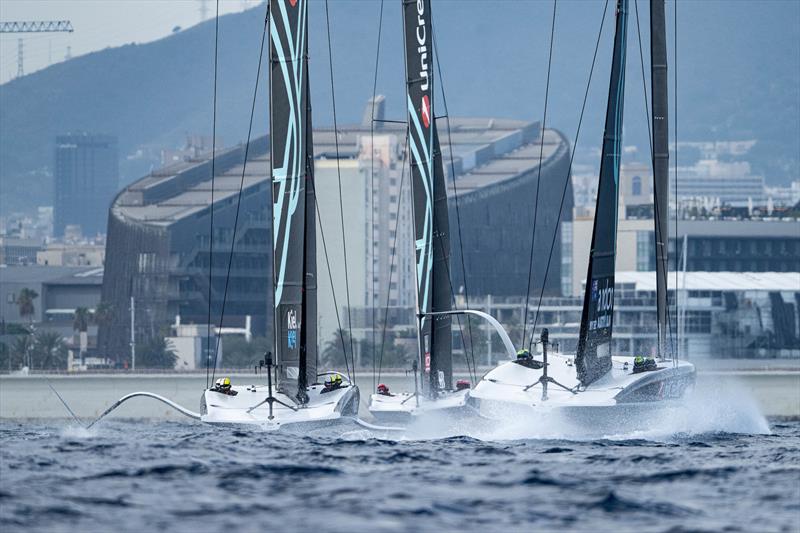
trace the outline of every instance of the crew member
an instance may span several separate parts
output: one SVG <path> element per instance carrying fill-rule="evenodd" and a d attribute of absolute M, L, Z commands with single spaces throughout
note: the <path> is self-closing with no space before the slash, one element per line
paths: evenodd
<path fill-rule="evenodd" d="M 213 391 L 231 396 L 234 396 L 238 394 L 238 392 L 232 389 L 230 378 L 226 377 L 217 379 L 214 386 Z"/>
<path fill-rule="evenodd" d="M 324 387 L 321 393 L 331 392 L 340 388 L 341 388 L 343 383 L 341 375 L 335 373 L 330 376 L 325 380 Z"/>
<path fill-rule="evenodd" d="M 634 360 L 633 373 L 639 373 L 648 371 L 657 370 L 657 363 L 653 357 L 640 356 L 635 356 Z"/>
<path fill-rule="evenodd" d="M 515 361 L 516 363 L 528 368 L 535 369 L 540 369 L 544 366 L 541 362 L 534 360 L 532 355 L 530 351 L 524 348 L 517 351 L 517 358 Z"/>
<path fill-rule="evenodd" d="M 388 386 L 382 383 L 378 385 L 377 389 L 377 393 L 378 395 L 387 396 L 395 396 L 390 391 Z"/>

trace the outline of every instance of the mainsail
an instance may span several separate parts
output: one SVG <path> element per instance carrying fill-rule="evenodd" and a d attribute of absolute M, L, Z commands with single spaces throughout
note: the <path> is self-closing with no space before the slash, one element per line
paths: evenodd
<path fill-rule="evenodd" d="M 651 0 L 650 9 L 651 63 L 653 147 L 654 208 L 656 269 L 658 341 L 657 353 L 660 358 L 666 357 L 667 349 L 666 340 L 667 328 L 668 221 L 669 161 L 668 136 L 668 84 L 665 15 L 665 0 Z"/>
<path fill-rule="evenodd" d="M 619 176 L 622 134 L 627 23 L 627 0 L 617 0 L 616 15 L 616 25 L 609 92 L 593 231 L 576 360 L 579 379 L 583 385 L 588 385 L 609 371 L 611 367 L 611 342 L 613 319 L 615 259 L 618 215 Z"/>
<path fill-rule="evenodd" d="M 270 0 L 270 137 L 272 176 L 275 350 L 278 368 L 278 389 L 304 402 L 306 384 L 314 381 L 316 373 L 316 273 L 313 174 L 313 147 L 311 143 L 311 124 L 307 56 L 308 52 L 307 37 L 307 0 Z"/>
<path fill-rule="evenodd" d="M 409 119 L 409 146 L 411 155 L 413 214 L 415 229 L 417 304 L 419 313 L 424 315 L 420 322 L 420 352 L 423 368 L 428 378 L 427 386 L 432 393 L 441 389 L 452 389 L 452 357 L 451 316 L 432 316 L 427 313 L 449 311 L 451 300 L 449 274 L 449 228 L 446 191 L 442 159 L 434 117 L 433 46 L 430 0 L 403 0 L 406 69 L 407 77 L 407 104 Z"/>

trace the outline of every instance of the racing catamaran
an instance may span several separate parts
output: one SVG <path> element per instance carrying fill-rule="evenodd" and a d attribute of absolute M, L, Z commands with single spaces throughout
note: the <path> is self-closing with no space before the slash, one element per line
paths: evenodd
<path fill-rule="evenodd" d="M 447 196 L 442 158 L 434 111 L 434 51 L 430 0 L 402 1 L 403 10 L 408 121 L 408 141 L 411 165 L 411 188 L 416 257 L 418 340 L 418 360 L 414 362 L 415 391 L 393 395 L 383 385 L 371 396 L 369 410 L 380 421 L 403 422 L 423 413 L 459 410 L 465 408 L 469 382 L 453 383 L 452 346 L 452 315 L 467 312 L 451 310 L 451 290 L 449 268 L 450 247 Z M 417 372 L 422 369 L 422 376 L 418 382 Z"/>
<path fill-rule="evenodd" d="M 612 355 L 614 283 L 618 210 L 620 157 L 621 156 L 628 0 L 617 0 L 613 58 L 594 223 L 577 354 L 548 353 L 548 333 L 545 328 L 541 335 L 543 361 L 535 360 L 526 352 L 516 359 L 501 364 L 486 374 L 470 393 L 469 403 L 484 416 L 491 418 L 507 416 L 509 408 L 536 411 L 558 408 L 573 414 L 586 415 L 584 421 L 593 425 L 601 420 L 597 415 L 607 410 L 623 415 L 681 398 L 695 381 L 695 369 L 691 363 L 677 360 L 674 353 L 667 362 L 665 337 L 667 316 L 666 301 L 666 228 L 668 179 L 666 42 L 664 0 L 651 0 L 651 43 L 654 145 L 655 215 L 658 280 L 657 312 L 659 333 L 658 350 L 659 361 Z"/>
<path fill-rule="evenodd" d="M 312 124 L 308 71 L 308 0 L 270 0 L 269 34 L 270 50 L 270 137 L 273 215 L 273 264 L 275 365 L 268 354 L 265 361 L 268 382 L 266 386 L 249 386 L 215 387 L 204 392 L 201 404 L 201 420 L 210 423 L 242 423 L 273 427 L 294 423 L 329 422 L 345 416 L 357 416 L 360 395 L 357 386 L 335 372 L 328 373 L 325 384 L 319 383 L 317 371 L 317 298 L 316 229 Z"/>

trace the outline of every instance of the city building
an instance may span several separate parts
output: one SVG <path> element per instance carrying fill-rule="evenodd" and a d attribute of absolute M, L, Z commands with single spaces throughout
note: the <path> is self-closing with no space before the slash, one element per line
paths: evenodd
<path fill-rule="evenodd" d="M 101 241 L 101 243 L 91 243 L 87 242 L 74 244 L 61 242 L 55 242 L 49 243 L 36 253 L 36 263 L 40 265 L 51 266 L 89 266 L 102 267 L 104 263 L 105 253 L 105 243 Z"/>
<path fill-rule="evenodd" d="M 449 182 L 451 243 L 451 275 L 454 293 L 468 291 L 469 295 L 515 296 L 524 293 L 530 280 L 531 293 L 536 294 L 557 295 L 561 292 L 560 281 L 562 265 L 559 222 L 568 222 L 572 220 L 573 200 L 569 171 L 570 149 L 567 139 L 557 130 L 545 129 L 543 136 L 540 124 L 514 121 L 484 121 L 472 118 L 469 123 L 452 128 L 455 154 L 459 157 L 455 165 L 456 179 Z M 480 132 L 483 127 L 488 128 L 480 137 L 469 139 L 470 129 Z M 461 269 L 460 254 L 463 247 L 465 269 Z M 485 137 L 500 129 L 495 139 Z M 533 256 L 533 271 L 529 269 Z"/>
<path fill-rule="evenodd" d="M 745 205 L 749 202 L 760 204 L 765 202 L 765 187 L 764 176 L 752 175 L 750 164 L 746 162 L 727 162 L 714 159 L 704 159 L 691 166 L 679 167 L 677 174 L 677 181 L 671 180 L 671 196 L 675 196 L 676 182 L 678 198 L 716 198 L 722 203 L 734 205 Z"/>
<path fill-rule="evenodd" d="M 56 139 L 55 158 L 55 168 L 54 233 L 56 237 L 63 237 L 67 225 L 79 225 L 84 235 L 94 235 L 105 232 L 108 209 L 118 187 L 119 169 L 117 138 L 112 136 L 84 133 L 59 135 Z"/>
<path fill-rule="evenodd" d="M 26 324 L 30 322 L 51 329 L 56 329 L 66 336 L 72 335 L 72 324 L 75 308 L 84 307 L 91 311 L 95 309 L 100 301 L 101 290 L 103 281 L 103 269 L 94 267 L 68 267 L 30 265 L 32 266 L 12 266 L 0 267 L 0 322 Z M 39 295 L 33 300 L 34 314 L 29 317 L 20 315 L 18 298 L 22 289 L 31 289 Z M 92 324 L 89 335 L 96 335 L 96 327 Z"/>
<path fill-rule="evenodd" d="M 183 324 L 208 324 L 210 294 L 212 323 L 218 324 L 226 291 L 224 327 L 241 327 L 249 314 L 254 335 L 270 336 L 271 217 L 268 140 L 264 137 L 251 142 L 243 185 L 230 277 L 226 282 L 245 149 L 241 145 L 217 153 L 215 162 L 213 255 L 208 254 L 211 205 L 211 163 L 207 153 L 175 163 L 133 183 L 116 196 L 109 211 L 103 300 L 126 310 L 134 296 L 136 339 L 162 335 L 178 314 Z M 353 335 L 363 339 L 373 324 L 380 327 L 388 303 L 388 322 L 414 325 L 415 284 L 409 170 L 405 155 L 405 126 L 380 122 L 372 129 L 368 118 L 365 124 L 314 129 L 315 175 L 317 206 L 318 337 L 321 344 L 328 342 L 339 327 L 348 328 L 352 319 Z M 451 119 L 452 156 L 443 136 L 442 149 L 449 182 L 452 286 L 455 293 L 464 291 L 458 231 L 460 220 L 469 293 L 506 294 L 524 289 L 528 273 L 535 184 L 539 174 L 540 126 L 536 123 L 499 119 Z M 569 159 L 569 145 L 560 133 L 546 129 L 541 172 L 542 185 L 537 227 L 551 238 L 536 240 L 536 256 L 548 255 Z M 127 358 L 130 333 L 128 317 L 119 316 L 100 332 L 101 344 L 107 343 L 112 357 Z M 550 273 L 548 291 L 558 293 L 561 263 L 557 248 Z M 568 187 L 562 219 L 570 219 L 573 201 Z M 535 266 L 533 288 L 540 287 L 544 267 Z M 213 264 L 209 292 L 209 263 Z"/>
<path fill-rule="evenodd" d="M 682 254 L 685 245 L 686 251 L 686 271 L 731 272 L 800 272 L 800 218 L 789 210 L 773 208 L 769 217 L 767 207 L 733 207 L 710 202 L 704 207 L 691 198 L 680 201 L 680 215 L 676 228 L 674 211 L 669 214 L 669 246 L 670 268 L 682 270 L 684 261 Z M 620 204 L 617 237 L 616 267 L 618 271 L 655 271 L 655 236 L 653 216 L 652 172 L 647 164 L 624 164 L 620 173 Z M 576 207 L 572 221 L 562 221 L 562 291 L 563 295 L 582 296 L 581 284 L 586 275 L 594 216 L 594 208 Z"/>
<path fill-rule="evenodd" d="M 783 187 L 779 186 L 769 187 L 764 188 L 768 203 L 771 203 L 776 206 L 788 206 L 793 207 L 800 204 L 800 180 L 794 180 L 787 186 Z"/>
<path fill-rule="evenodd" d="M 36 264 L 37 253 L 42 249 L 42 243 L 40 239 L 26 238 L 7 236 L 0 236 L 0 265 L 25 265 Z"/>
<path fill-rule="evenodd" d="M 678 291 L 671 286 L 668 294 L 670 311 L 668 343 L 677 349 L 681 358 L 753 358 L 800 357 L 800 272 L 776 273 L 735 273 L 689 272 L 678 274 Z M 654 355 L 657 341 L 655 272 L 617 272 L 615 281 L 614 324 L 612 352 L 617 355 Z M 535 321 L 537 339 L 543 328 L 548 328 L 550 339 L 563 353 L 575 353 L 583 303 L 582 297 L 547 297 L 529 304 L 527 335 L 530 340 L 531 326 Z M 515 343 L 521 342 L 522 324 L 525 307 L 523 298 L 505 298 L 488 297 L 471 300 L 471 307 L 488 312 L 504 325 Z M 473 327 L 473 345 L 477 364 L 490 366 L 507 357 L 499 341 L 486 324 Z M 454 335 L 454 346 L 458 346 L 460 359 L 462 351 L 458 335 Z M 675 307 L 676 292 L 680 306 Z M 675 273 L 670 272 L 669 279 L 675 279 Z"/>
<path fill-rule="evenodd" d="M 205 368 L 212 365 L 213 358 L 216 350 L 217 367 L 222 365 L 224 349 L 224 342 L 213 329 L 209 335 L 208 324 L 183 324 L 177 319 L 175 324 L 171 326 L 171 334 L 165 338 L 168 345 L 175 353 L 177 357 L 175 364 L 175 370 L 188 371 Z M 207 356 L 210 360 L 207 366 L 206 360 Z"/>

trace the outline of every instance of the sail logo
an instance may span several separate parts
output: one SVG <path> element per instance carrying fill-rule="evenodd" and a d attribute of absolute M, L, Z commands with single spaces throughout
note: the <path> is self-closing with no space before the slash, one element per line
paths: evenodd
<path fill-rule="evenodd" d="M 423 95 L 422 99 L 421 114 L 422 121 L 425 128 L 430 128 L 430 103 L 428 95 Z"/>
<path fill-rule="evenodd" d="M 428 91 L 429 86 L 428 63 L 427 58 L 428 54 L 427 45 L 427 31 L 425 20 L 423 17 L 425 9 L 425 0 L 417 0 L 416 4 L 417 10 L 417 20 L 416 37 L 418 46 L 417 51 L 420 55 L 420 68 L 419 77 L 422 82 L 421 88 L 423 92 Z"/>
<path fill-rule="evenodd" d="M 297 317 L 295 309 L 290 309 L 287 313 L 287 345 L 288 349 L 292 349 L 296 348 L 297 344 Z"/>
<path fill-rule="evenodd" d="M 591 299 L 594 309 L 594 319 L 590 320 L 589 325 L 589 330 L 607 328 L 611 326 L 611 320 L 613 309 L 613 303 L 614 287 L 609 285 L 610 278 L 602 279 L 604 285 L 601 289 L 599 282 L 602 280 L 597 279 L 592 280 L 591 293 Z"/>

